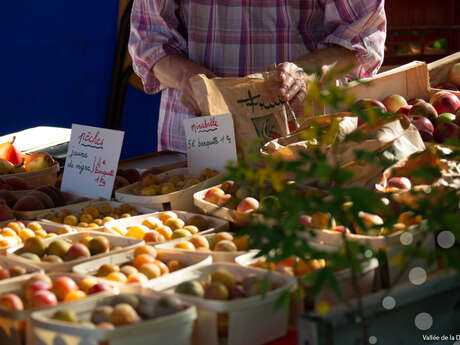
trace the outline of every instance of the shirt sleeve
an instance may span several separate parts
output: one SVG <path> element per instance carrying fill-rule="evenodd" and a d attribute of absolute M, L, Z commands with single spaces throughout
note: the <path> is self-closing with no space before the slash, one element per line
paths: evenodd
<path fill-rule="evenodd" d="M 386 17 L 384 7 L 384 0 L 323 0 L 325 9 L 324 20 L 324 24 L 326 32 L 326 36 L 319 48 L 323 48 L 330 44 L 340 45 L 352 51 L 360 63 L 355 73 L 361 78 L 375 74 L 382 64 L 384 55 L 384 47 L 386 36 Z"/>
<path fill-rule="evenodd" d="M 177 0 L 134 0 L 131 15 L 131 25 L 128 49 L 133 61 L 133 69 L 137 75 L 141 78 L 145 91 L 150 94 L 158 92 L 165 88 L 155 76 L 152 72 L 152 67 L 162 58 L 167 55 L 176 54 L 186 56 L 187 43 L 180 32 L 180 21 L 176 14 L 178 9 Z"/>

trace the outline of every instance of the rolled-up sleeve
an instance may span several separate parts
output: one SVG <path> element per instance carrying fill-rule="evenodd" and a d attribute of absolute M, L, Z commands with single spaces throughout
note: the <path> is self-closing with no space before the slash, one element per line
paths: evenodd
<path fill-rule="evenodd" d="M 384 55 L 384 47 L 386 36 L 386 17 L 384 7 L 384 0 L 324 0 L 325 11 L 324 14 L 324 24 L 326 32 L 326 38 L 320 43 L 320 48 L 324 47 L 330 44 L 340 45 L 352 51 L 358 60 L 359 64 L 355 72 L 360 77 L 370 76 L 376 73 L 382 64 Z"/>
<path fill-rule="evenodd" d="M 134 0 L 131 15 L 131 28 L 128 49 L 133 61 L 133 68 L 136 74 L 141 78 L 146 92 L 152 94 L 160 91 L 164 88 L 152 72 L 152 68 L 156 62 L 165 56 L 175 54 L 186 56 L 187 43 L 184 38 L 180 33 L 180 24 L 177 14 L 177 1 L 173 0 Z"/>

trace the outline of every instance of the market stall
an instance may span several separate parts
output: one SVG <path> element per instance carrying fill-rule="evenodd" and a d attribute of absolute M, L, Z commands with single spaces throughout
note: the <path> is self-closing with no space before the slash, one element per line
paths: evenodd
<path fill-rule="evenodd" d="M 333 77 L 307 80 L 306 118 L 295 118 L 286 104 L 273 98 L 277 85 L 269 73 L 249 78 L 196 78 L 191 85 L 203 113 L 211 115 L 189 120 L 186 130 L 188 155 L 160 153 L 118 162 L 123 135 L 116 131 L 73 125 L 65 164 L 61 165 L 45 151 L 25 155 L 16 148 L 13 140 L 0 144 L 0 308 L 1 344 L 21 345 L 182 344 L 204 345 L 313 344 L 420 344 L 427 340 L 457 345 L 460 327 L 459 224 L 460 162 L 459 158 L 460 92 L 431 88 L 449 83 L 460 87 L 458 55 L 429 66 L 418 61 L 339 87 Z"/>

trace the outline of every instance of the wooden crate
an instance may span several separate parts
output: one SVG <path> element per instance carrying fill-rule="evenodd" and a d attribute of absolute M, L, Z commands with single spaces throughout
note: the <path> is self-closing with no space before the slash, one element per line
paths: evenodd
<path fill-rule="evenodd" d="M 453 54 L 441 59 L 428 64 L 428 68 L 430 84 L 433 88 L 438 85 L 447 81 L 447 76 L 450 69 L 452 65 L 460 62 L 460 51 L 454 54 Z M 458 96 L 460 97 L 460 92 L 453 92 Z M 439 91 L 439 89 L 435 89 L 433 90 Z"/>

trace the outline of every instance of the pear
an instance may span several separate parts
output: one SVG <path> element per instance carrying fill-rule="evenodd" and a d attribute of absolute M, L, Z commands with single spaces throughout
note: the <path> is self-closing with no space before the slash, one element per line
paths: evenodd
<path fill-rule="evenodd" d="M 0 174 L 8 174 L 14 169 L 14 165 L 8 161 L 0 158 Z"/>

